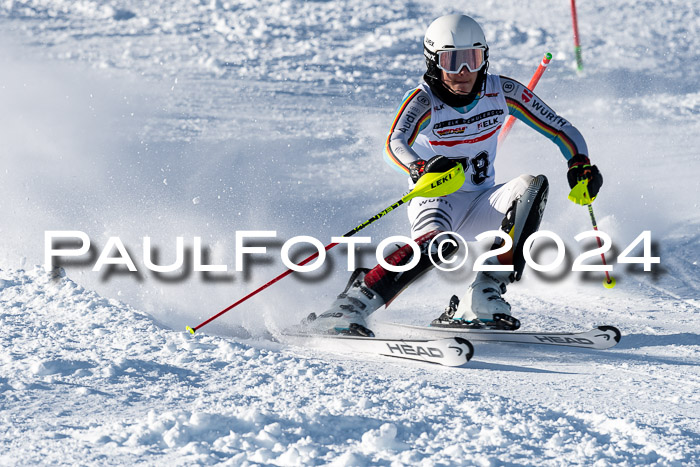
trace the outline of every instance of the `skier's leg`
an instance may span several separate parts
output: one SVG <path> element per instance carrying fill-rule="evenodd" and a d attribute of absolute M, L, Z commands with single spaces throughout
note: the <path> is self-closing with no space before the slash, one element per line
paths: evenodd
<path fill-rule="evenodd" d="M 472 324 L 481 324 L 508 329 L 516 329 L 520 323 L 510 316 L 510 306 L 502 297 L 508 284 L 520 279 L 525 265 L 523 250 L 523 244 L 530 235 L 538 230 L 547 199 L 548 189 L 548 181 L 544 175 L 537 176 L 523 175 L 500 187 L 487 198 L 490 209 L 500 211 L 507 206 L 500 228 L 510 236 L 513 241 L 513 247 L 506 253 L 485 261 L 485 265 L 514 265 L 514 272 L 496 271 L 479 271 L 458 306 L 453 301 L 447 312 L 432 324 L 449 324 L 455 320 Z M 499 248 L 504 242 L 497 238 L 491 249 Z"/>
<path fill-rule="evenodd" d="M 431 241 L 442 231 L 434 230 L 414 239 L 420 250 L 420 257 L 417 265 L 407 271 L 401 272 L 390 271 L 379 265 L 370 270 L 366 269 L 358 269 L 354 271 L 345 289 L 337 298 L 327 311 L 317 316 L 312 313 L 307 319 L 307 327 L 313 332 L 364 335 L 373 335 L 366 325 L 366 318 L 383 305 L 387 306 L 411 283 L 441 261 L 437 248 L 442 248 L 442 258 L 447 259 L 457 252 L 457 242 L 446 242 L 442 237 L 431 245 Z M 410 263 L 414 256 L 414 249 L 407 244 L 398 248 L 385 258 L 386 263 L 395 266 L 402 266 Z"/>

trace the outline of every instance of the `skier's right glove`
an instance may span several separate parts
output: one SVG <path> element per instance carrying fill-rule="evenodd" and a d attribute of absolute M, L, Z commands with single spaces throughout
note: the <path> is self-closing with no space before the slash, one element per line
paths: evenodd
<path fill-rule="evenodd" d="M 567 179 L 569 184 L 572 189 L 582 180 L 588 180 L 588 184 L 587 186 L 590 197 L 595 199 L 603 183 L 603 178 L 597 166 L 591 165 L 588 157 L 582 154 L 577 154 L 568 161 L 568 166 Z"/>
<path fill-rule="evenodd" d="M 448 171 L 457 165 L 457 162 L 442 155 L 436 155 L 426 162 L 427 161 L 421 159 L 410 164 L 409 165 L 409 173 L 411 178 L 414 183 L 417 183 L 418 179 L 425 173 L 440 173 Z"/>

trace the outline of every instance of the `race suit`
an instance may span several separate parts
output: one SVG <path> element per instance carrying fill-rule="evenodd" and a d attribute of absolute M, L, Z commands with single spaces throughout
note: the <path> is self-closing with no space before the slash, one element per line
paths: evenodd
<path fill-rule="evenodd" d="M 585 141 L 578 130 L 555 112 L 521 83 L 503 76 L 487 75 L 485 90 L 467 107 L 455 108 L 443 103 L 424 82 L 406 94 L 394 120 L 385 145 L 385 157 L 392 167 L 408 175 L 410 163 L 421 159 L 428 160 L 438 154 L 459 161 L 465 168 L 466 180 L 462 187 L 453 194 L 438 198 L 415 198 L 409 203 L 408 212 L 413 239 L 434 229 L 460 233 L 468 242 L 483 231 L 497 229 L 513 200 L 524 193 L 532 176 L 524 175 L 502 185 L 495 185 L 494 162 L 497 150 L 498 136 L 508 115 L 512 115 L 551 140 L 559 147 L 566 161 L 577 154 L 589 155 Z"/>

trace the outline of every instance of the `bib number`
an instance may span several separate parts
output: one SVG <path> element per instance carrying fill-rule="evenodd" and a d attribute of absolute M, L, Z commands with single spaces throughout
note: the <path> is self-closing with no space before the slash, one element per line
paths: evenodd
<path fill-rule="evenodd" d="M 488 153 L 485 151 L 483 151 L 469 161 L 469 162 L 472 167 L 473 171 L 471 178 L 472 182 L 476 185 L 482 184 L 488 177 L 489 162 Z"/>

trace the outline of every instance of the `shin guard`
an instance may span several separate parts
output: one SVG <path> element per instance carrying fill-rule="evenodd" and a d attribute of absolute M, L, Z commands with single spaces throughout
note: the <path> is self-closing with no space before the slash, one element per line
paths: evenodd
<path fill-rule="evenodd" d="M 440 264 L 437 248 L 439 242 L 434 242 L 432 246 L 433 251 L 429 251 L 431 240 L 442 232 L 438 230 L 434 230 L 419 237 L 414 240 L 420 248 L 421 254 L 418 264 L 410 270 L 402 272 L 392 272 L 379 265 L 367 273 L 364 279 L 365 285 L 377 293 L 384 299 L 387 307 L 407 286 L 429 270 L 436 264 Z M 410 245 L 403 245 L 385 258 L 386 262 L 394 266 L 400 266 L 409 263 L 413 258 L 414 252 Z M 442 242 L 442 257 L 446 260 L 458 251 L 458 242 Z"/>
<path fill-rule="evenodd" d="M 544 209 L 546 205 L 549 187 L 547 179 L 543 174 L 532 179 L 524 193 L 516 198 L 507 212 L 500 228 L 513 239 L 513 248 L 508 252 L 497 257 L 501 264 L 510 264 L 514 265 L 514 272 L 509 276 L 510 282 L 520 280 L 525 266 L 523 247 L 525 240 L 539 229 Z M 499 247 L 504 243 L 498 239 L 491 248 L 494 249 Z"/>

